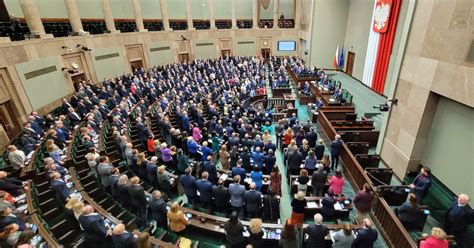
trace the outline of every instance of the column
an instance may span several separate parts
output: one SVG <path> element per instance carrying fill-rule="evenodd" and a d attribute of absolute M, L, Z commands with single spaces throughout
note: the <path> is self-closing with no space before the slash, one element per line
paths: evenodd
<path fill-rule="evenodd" d="M 258 5 L 258 0 L 253 0 L 253 23 L 252 27 L 255 29 L 257 29 L 259 27 L 258 24 L 258 8 L 259 10 Z"/>
<path fill-rule="evenodd" d="M 294 17 L 295 27 L 293 28 L 300 29 L 300 21 L 301 5 L 301 1 L 299 0 L 295 0 L 295 13 Z"/>
<path fill-rule="evenodd" d="M 111 33 L 119 33 L 120 31 L 115 29 L 117 28 L 115 26 L 114 20 L 110 6 L 110 4 L 109 0 L 101 0 L 102 4 L 102 8 L 105 22 L 106 24 L 107 30 Z"/>
<path fill-rule="evenodd" d="M 210 28 L 212 29 L 216 29 L 215 22 L 214 2 L 214 0 L 208 0 L 210 15 Z"/>
<path fill-rule="evenodd" d="M 237 28 L 236 13 L 236 0 L 231 0 L 231 8 L 232 24 L 232 29 L 237 29 L 238 27 Z"/>
<path fill-rule="evenodd" d="M 20 0 L 20 5 L 25 19 L 27 23 L 27 25 L 31 33 L 32 33 L 41 37 L 39 38 L 53 38 L 53 34 L 46 34 L 43 25 L 38 11 L 36 5 L 36 1 L 34 0 Z"/>
<path fill-rule="evenodd" d="M 132 0 L 132 4 L 135 20 L 136 24 L 136 28 L 138 31 L 139 32 L 146 32 L 149 31 L 144 28 L 144 27 L 141 11 L 139 0 Z"/>
<path fill-rule="evenodd" d="M 274 4 L 273 17 L 273 28 L 279 28 L 278 24 L 279 16 L 279 10 L 280 0 L 274 0 Z"/>
<path fill-rule="evenodd" d="M 65 6 L 69 17 L 69 21 L 73 32 L 84 32 L 83 28 L 78 9 L 77 7 L 76 0 L 65 0 Z"/>
<path fill-rule="evenodd" d="M 186 0 L 185 3 L 186 6 L 184 7 L 186 8 L 187 22 L 188 30 L 194 30 L 193 23 L 192 13 L 191 4 L 191 0 Z"/>
<path fill-rule="evenodd" d="M 167 7 L 167 0 L 160 0 L 160 7 L 162 19 L 163 26 L 165 31 L 170 31 L 170 28 Z"/>

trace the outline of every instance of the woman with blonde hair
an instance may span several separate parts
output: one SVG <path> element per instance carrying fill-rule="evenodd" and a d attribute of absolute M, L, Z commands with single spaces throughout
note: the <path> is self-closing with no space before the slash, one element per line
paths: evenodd
<path fill-rule="evenodd" d="M 167 216 L 169 220 L 169 226 L 171 230 L 175 233 L 180 236 L 183 236 L 185 230 L 188 224 L 189 225 L 190 224 L 188 220 L 186 220 L 185 216 L 183 211 L 179 210 L 179 203 L 177 202 L 173 202 L 167 214 Z"/>
<path fill-rule="evenodd" d="M 265 146 L 267 144 L 271 141 L 271 136 L 268 130 L 265 130 L 262 136 L 262 140 Z"/>
<path fill-rule="evenodd" d="M 149 248 L 151 247 L 149 238 L 149 234 L 146 232 L 140 232 L 139 230 L 135 230 L 134 229 L 133 234 L 137 236 L 137 248 Z"/>
<path fill-rule="evenodd" d="M 431 236 L 428 237 L 420 243 L 420 248 L 447 248 L 449 247 L 449 243 L 446 238 L 447 238 L 445 231 L 440 228 L 436 227 L 433 227 L 431 232 Z"/>
<path fill-rule="evenodd" d="M 329 176 L 330 170 L 330 166 L 331 160 L 330 162 L 329 154 L 324 154 L 321 160 L 321 164 L 323 165 L 323 169 Z"/>
<path fill-rule="evenodd" d="M 249 244 L 252 245 L 253 248 L 256 248 L 263 247 L 263 234 L 264 234 L 262 230 L 262 220 L 259 218 L 253 218 L 255 219 L 251 219 L 249 225 L 250 232 L 249 239 Z"/>
<path fill-rule="evenodd" d="M 333 237 L 334 241 L 332 247 L 335 248 L 351 248 L 354 238 L 352 228 L 349 223 L 344 223 L 343 225 L 343 229 L 335 233 Z"/>
<path fill-rule="evenodd" d="M 64 161 L 65 157 L 63 157 L 63 151 L 59 149 L 57 145 L 53 142 L 55 141 L 51 139 L 48 139 L 46 143 L 46 148 L 50 157 L 57 163 L 59 164 L 63 164 L 63 159 Z"/>
<path fill-rule="evenodd" d="M 229 170 L 230 168 L 230 155 L 228 151 L 227 152 L 227 148 L 224 144 L 224 146 L 222 146 L 219 152 L 219 155 L 222 167 L 225 170 Z"/>
<path fill-rule="evenodd" d="M 292 209 L 291 222 L 296 226 L 300 226 L 303 224 L 304 218 L 304 210 L 307 204 L 307 201 L 306 201 L 304 192 L 299 191 L 296 195 L 295 199 L 291 202 Z"/>
<path fill-rule="evenodd" d="M 143 180 L 146 180 L 147 178 L 147 167 L 148 161 L 146 157 L 145 153 L 142 152 L 137 155 L 137 162 L 136 164 L 138 168 L 138 177 Z M 136 150 L 135 148 L 134 151 Z"/>

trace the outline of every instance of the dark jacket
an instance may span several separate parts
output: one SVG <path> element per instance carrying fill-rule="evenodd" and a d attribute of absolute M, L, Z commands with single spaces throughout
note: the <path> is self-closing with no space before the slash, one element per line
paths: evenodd
<path fill-rule="evenodd" d="M 232 177 L 237 176 L 235 175 L 240 175 L 241 181 L 242 183 L 243 181 L 246 177 L 246 172 L 244 168 L 240 167 L 233 167 L 232 170 L 232 174 L 231 172 Z"/>
<path fill-rule="evenodd" d="M 339 156 L 342 150 L 343 146 L 342 144 L 343 144 L 341 140 L 335 140 L 330 143 L 330 148 L 331 154 L 338 156 Z M 318 158 L 319 160 L 319 157 Z"/>
<path fill-rule="evenodd" d="M 181 184 L 182 184 L 185 194 L 189 196 L 196 196 L 197 194 L 197 188 L 196 183 L 197 181 L 195 177 L 191 175 L 183 174 L 185 175 L 181 175 L 179 179 Z"/>
<path fill-rule="evenodd" d="M 324 154 L 325 148 L 325 146 L 323 145 L 316 145 L 315 150 L 315 154 L 317 158 L 317 159 L 321 160 Z"/>
<path fill-rule="evenodd" d="M 70 191 L 66 184 L 63 180 L 59 179 L 53 179 L 55 180 L 51 180 L 50 185 L 51 183 L 51 187 L 55 192 L 60 201 L 64 202 L 65 204 L 67 197 L 68 199 L 70 195 Z"/>
<path fill-rule="evenodd" d="M 302 153 L 298 151 L 294 151 L 290 153 L 289 152 L 287 161 L 288 163 L 288 167 L 291 169 L 298 169 L 302 163 L 303 158 L 304 160 Z"/>
<path fill-rule="evenodd" d="M 327 173 L 323 170 L 319 171 L 314 171 L 311 180 L 312 180 L 311 183 L 312 187 L 318 189 L 323 189 L 327 180 Z"/>
<path fill-rule="evenodd" d="M 132 233 L 126 232 L 119 235 L 113 235 L 112 238 L 113 243 L 115 248 L 134 248 L 138 247 L 137 240 L 133 235 Z"/>
<path fill-rule="evenodd" d="M 128 184 L 117 184 L 116 186 L 116 190 L 118 191 L 120 202 L 127 207 L 130 206 L 131 203 L 129 194 L 128 189 L 130 185 Z"/>
<path fill-rule="evenodd" d="M 167 210 L 165 201 L 162 199 L 157 199 L 152 197 L 149 202 L 149 206 L 151 210 L 153 219 L 158 223 L 165 223 L 164 227 L 165 226 L 167 226 Z"/>
<path fill-rule="evenodd" d="M 225 208 L 227 208 L 229 204 L 230 196 L 228 190 L 225 186 L 221 185 L 217 186 L 214 186 L 213 188 L 214 202 L 217 208 L 221 210 L 225 210 Z"/>
<path fill-rule="evenodd" d="M 378 232 L 375 230 L 371 228 L 372 229 L 366 229 L 364 228 L 359 230 L 357 237 L 354 239 L 353 244 L 353 248 L 373 248 L 373 243 L 377 240 L 378 236 Z"/>
<path fill-rule="evenodd" d="M 259 191 L 253 190 L 249 190 L 244 193 L 244 201 L 248 212 L 258 212 L 260 209 L 262 205 L 261 195 L 262 195 Z"/>
<path fill-rule="evenodd" d="M 224 228 L 226 232 L 226 239 L 231 245 L 235 245 L 242 244 L 245 240 L 243 236 L 244 229 L 242 224 L 239 222 L 233 225 L 228 222 L 227 221 L 224 225 Z"/>
<path fill-rule="evenodd" d="M 430 176 L 427 177 L 423 176 L 421 173 L 417 175 L 413 182 L 413 183 L 415 187 L 413 190 L 416 196 L 418 201 L 420 202 L 425 198 L 432 183 L 431 178 Z"/>
<path fill-rule="evenodd" d="M 447 232 L 455 234 L 465 232 L 467 229 L 468 225 L 474 224 L 474 211 L 470 207 L 466 206 L 463 207 L 459 206 L 457 201 L 455 201 L 448 210 L 446 214 L 445 223 Z"/>
<path fill-rule="evenodd" d="M 213 187 L 212 183 L 207 180 L 200 179 L 202 180 L 198 180 L 196 183 L 197 188 L 200 194 L 200 201 L 203 202 L 208 202 L 211 200 L 212 194 L 212 187 Z"/>
<path fill-rule="evenodd" d="M 308 234 L 307 244 L 306 248 L 313 248 L 326 247 L 326 243 L 325 238 L 329 232 L 329 229 L 324 225 L 309 224 L 304 230 L 304 234 Z"/>
<path fill-rule="evenodd" d="M 374 198 L 373 194 L 369 193 L 371 192 L 362 191 L 358 191 L 353 201 L 354 204 L 358 211 L 359 210 L 361 212 L 370 212 L 371 210 L 372 202 Z"/>
<path fill-rule="evenodd" d="M 128 189 L 129 194 L 131 202 L 132 205 L 137 208 L 143 208 L 145 207 L 147 202 L 146 199 L 144 192 L 144 188 L 142 186 L 138 185 L 130 185 L 130 187 Z"/>
<path fill-rule="evenodd" d="M 107 229 L 105 225 L 104 221 L 101 216 L 95 213 L 88 215 L 81 215 L 79 218 L 79 222 L 83 229 L 87 240 L 91 242 L 103 241 L 105 238 L 107 233 Z"/>

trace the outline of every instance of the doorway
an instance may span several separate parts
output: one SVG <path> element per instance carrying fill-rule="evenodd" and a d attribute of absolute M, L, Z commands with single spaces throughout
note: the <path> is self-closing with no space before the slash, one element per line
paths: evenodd
<path fill-rule="evenodd" d="M 135 72 L 136 69 L 140 69 L 144 67 L 143 66 L 142 60 L 137 60 L 135 61 L 130 61 L 130 65 L 133 73 L 134 72 Z"/>
<path fill-rule="evenodd" d="M 352 76 L 354 63 L 355 57 L 355 53 L 350 51 L 348 52 L 346 68 L 346 73 L 347 75 Z"/>
<path fill-rule="evenodd" d="M 179 61 L 181 62 L 185 62 L 189 61 L 189 53 L 181 53 L 183 54 L 179 54 Z"/>
<path fill-rule="evenodd" d="M 231 51 L 227 49 L 228 50 L 221 50 L 221 56 L 224 57 L 229 57 L 231 55 Z"/>
<path fill-rule="evenodd" d="M 71 80 L 72 80 L 74 86 L 75 92 L 78 92 L 79 90 L 79 86 L 83 81 L 87 81 L 87 79 L 85 73 L 82 73 L 78 74 L 71 76 Z"/>
<path fill-rule="evenodd" d="M 270 57 L 270 48 L 262 48 L 261 51 L 262 57 L 265 59 L 269 59 Z"/>
<path fill-rule="evenodd" d="M 14 117 L 13 110 L 12 102 L 11 100 L 1 104 L 0 105 L 0 124 L 3 126 L 6 133 L 9 138 L 10 139 L 11 139 L 21 131 L 21 129 L 15 120 L 15 115 Z"/>

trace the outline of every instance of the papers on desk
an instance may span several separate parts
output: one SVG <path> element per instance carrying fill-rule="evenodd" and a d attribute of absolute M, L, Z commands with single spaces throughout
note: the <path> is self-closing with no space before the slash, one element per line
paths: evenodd
<path fill-rule="evenodd" d="M 310 201 L 308 202 L 307 203 L 307 207 L 310 208 L 317 208 L 317 206 L 316 202 Z"/>
<path fill-rule="evenodd" d="M 220 179 L 224 181 L 228 178 L 228 174 L 224 173 L 220 176 Z"/>
<path fill-rule="evenodd" d="M 331 99 L 330 97 L 329 102 L 335 102 L 336 100 L 332 98 Z"/>
<path fill-rule="evenodd" d="M 337 201 L 334 205 L 334 208 L 336 211 L 344 209 L 343 208 L 343 206 L 338 202 Z"/>
<path fill-rule="evenodd" d="M 334 237 L 333 238 L 334 234 L 338 231 L 332 230 L 329 231 L 329 232 L 331 240 L 333 243 L 335 242 Z"/>
<path fill-rule="evenodd" d="M 249 184 L 252 182 L 251 178 L 245 178 L 244 181 L 245 182 Z"/>

